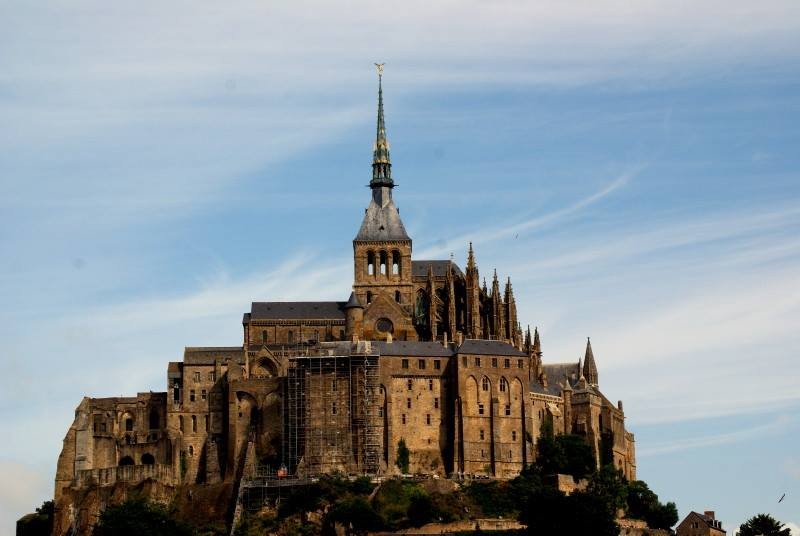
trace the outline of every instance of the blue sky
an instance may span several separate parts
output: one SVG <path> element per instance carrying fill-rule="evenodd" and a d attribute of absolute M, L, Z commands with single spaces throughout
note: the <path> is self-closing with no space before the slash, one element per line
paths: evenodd
<path fill-rule="evenodd" d="M 52 478 L 63 435 L 82 396 L 109 396 L 164 389 L 166 361 L 180 359 L 183 346 L 239 344 L 242 314 L 253 300 L 346 299 L 351 281 L 351 243 L 367 203 L 376 98 L 373 61 L 386 61 L 385 99 L 398 203 L 417 257 L 463 258 L 471 239 L 483 274 L 511 275 L 523 322 L 540 327 L 546 362 L 577 360 L 591 335 L 603 390 L 611 400 L 622 399 L 639 451 L 639 475 L 664 499 L 676 501 L 680 511 L 714 509 L 730 532 L 750 515 L 765 511 L 786 522 L 800 523 L 799 386 L 800 286 L 800 5 L 795 2 L 540 2 L 346 2 L 334 8 L 316 2 L 138 3 L 111 8 L 100 2 L 0 3 L 0 365 L 0 413 L 7 433 L 0 451 L 0 533 L 11 534 L 14 520 L 52 495 Z"/>

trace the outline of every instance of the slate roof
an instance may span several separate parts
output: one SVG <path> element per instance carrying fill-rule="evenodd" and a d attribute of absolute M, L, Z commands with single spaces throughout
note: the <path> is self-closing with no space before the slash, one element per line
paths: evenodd
<path fill-rule="evenodd" d="M 434 277 L 445 277 L 446 275 L 448 265 L 452 266 L 453 275 L 463 277 L 463 273 L 456 263 L 449 260 L 412 260 L 412 277 L 417 278 L 427 278 L 428 274 L 428 267 L 432 265 Z"/>
<path fill-rule="evenodd" d="M 452 349 L 444 347 L 442 343 L 436 342 L 408 341 L 394 341 L 390 343 L 382 341 L 371 342 L 373 351 L 383 356 L 399 356 L 422 357 L 449 357 L 455 354 Z"/>
<path fill-rule="evenodd" d="M 513 346 L 503 341 L 489 340 L 467 339 L 459 346 L 457 350 L 459 354 L 489 355 L 521 357 L 527 357 L 527 354 L 518 350 Z"/>
<path fill-rule="evenodd" d="M 362 224 L 354 240 L 361 241 L 411 240 L 408 235 L 400 218 L 399 212 L 390 196 L 384 203 L 380 205 L 373 199 L 366 210 Z"/>
<path fill-rule="evenodd" d="M 243 347 L 186 347 L 184 351 L 184 364 L 193 365 L 213 365 L 217 359 L 223 360 L 227 359 L 231 359 L 235 362 L 243 362 Z"/>
<path fill-rule="evenodd" d="M 266 319 L 325 319 L 344 320 L 345 316 L 344 309 L 346 302 L 253 302 L 251 306 L 250 320 Z"/>

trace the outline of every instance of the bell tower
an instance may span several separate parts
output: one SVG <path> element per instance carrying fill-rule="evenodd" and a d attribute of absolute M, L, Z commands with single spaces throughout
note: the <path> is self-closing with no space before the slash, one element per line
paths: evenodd
<path fill-rule="evenodd" d="M 386 133 L 383 104 L 382 84 L 383 64 L 376 64 L 379 84 L 376 140 L 373 151 L 372 178 L 369 185 L 372 195 L 360 228 L 353 242 L 354 256 L 354 279 L 353 290 L 364 309 L 364 337 L 368 339 L 386 339 L 388 334 L 399 340 L 416 340 L 416 333 L 412 323 L 413 292 L 411 259 L 412 243 L 400 218 L 399 211 L 392 200 L 392 192 L 395 185 L 392 178 L 389 144 Z"/>

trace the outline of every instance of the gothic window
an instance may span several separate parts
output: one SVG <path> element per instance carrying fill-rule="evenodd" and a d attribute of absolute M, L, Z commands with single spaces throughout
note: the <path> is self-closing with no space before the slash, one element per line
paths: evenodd
<path fill-rule="evenodd" d="M 401 301 L 401 295 L 400 291 L 395 291 L 395 301 L 398 303 L 402 302 Z"/>
<path fill-rule="evenodd" d="M 370 304 L 372 301 L 372 296 L 373 296 L 371 291 L 368 291 L 366 297 L 367 304 Z"/>
<path fill-rule="evenodd" d="M 190 457 L 193 457 L 194 453 L 194 449 L 192 445 L 189 445 L 188 449 L 188 453 Z"/>
<path fill-rule="evenodd" d="M 210 428 L 209 420 L 209 416 L 207 414 L 204 418 L 204 431 L 208 432 Z"/>
<path fill-rule="evenodd" d="M 178 403 L 180 402 L 180 386 L 178 382 L 177 383 L 177 379 L 173 385 L 173 402 Z"/>
<path fill-rule="evenodd" d="M 368 275 L 375 275 L 375 255 L 371 250 L 367 255 L 367 271 Z"/>
<path fill-rule="evenodd" d="M 391 320 L 387 318 L 379 318 L 376 323 L 376 328 L 379 332 L 384 333 L 389 333 L 393 332 L 393 324 Z"/>
<path fill-rule="evenodd" d="M 133 427 L 134 423 L 133 418 L 129 417 L 128 416 L 125 420 L 125 430 L 128 432 L 133 431 Z"/>
<path fill-rule="evenodd" d="M 490 386 L 488 378 L 484 376 L 482 379 L 482 390 L 485 391 L 489 391 Z"/>
<path fill-rule="evenodd" d="M 191 418 L 192 422 L 192 432 L 195 433 L 197 432 L 197 417 L 194 415 L 193 414 Z"/>
<path fill-rule="evenodd" d="M 499 388 L 501 392 L 505 392 L 507 389 L 507 381 L 505 378 L 501 378 L 500 381 Z"/>
<path fill-rule="evenodd" d="M 400 253 L 397 251 L 392 251 L 392 275 L 399 275 L 400 271 Z"/>
<path fill-rule="evenodd" d="M 380 254 L 380 274 L 382 275 L 386 275 L 387 273 L 387 255 L 385 251 L 381 251 Z"/>
<path fill-rule="evenodd" d="M 417 293 L 415 308 L 415 322 L 420 325 L 427 325 L 428 321 L 428 305 L 429 307 L 428 299 L 424 290 L 420 289 Z"/>
<path fill-rule="evenodd" d="M 179 416 L 179 431 L 183 432 L 184 430 L 184 421 L 183 416 Z"/>
<path fill-rule="evenodd" d="M 149 416 L 149 427 L 151 430 L 160 429 L 160 419 L 158 411 L 156 409 L 152 409 Z"/>

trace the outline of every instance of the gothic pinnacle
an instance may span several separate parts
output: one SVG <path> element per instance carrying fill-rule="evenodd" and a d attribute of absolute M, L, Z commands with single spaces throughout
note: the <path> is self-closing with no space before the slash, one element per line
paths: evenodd
<path fill-rule="evenodd" d="M 376 139 L 373 152 L 373 176 L 370 182 L 370 187 L 387 187 L 392 188 L 394 185 L 391 175 L 391 167 L 389 145 L 386 133 L 384 114 L 382 90 L 382 78 L 384 63 L 376 63 L 379 83 L 378 102 L 378 109 L 376 135 Z"/>

